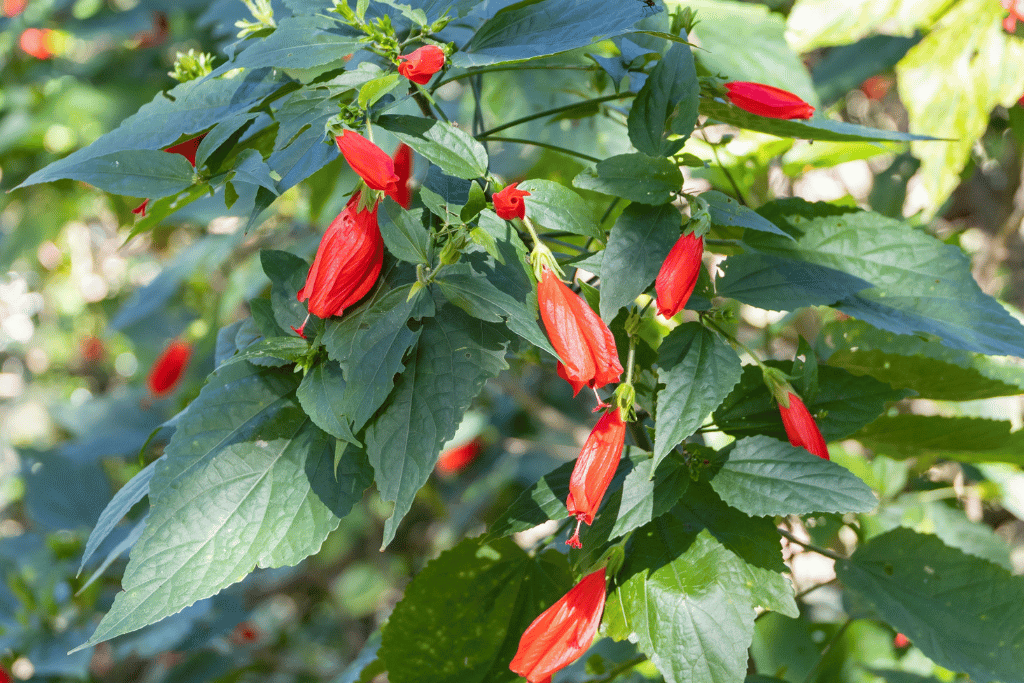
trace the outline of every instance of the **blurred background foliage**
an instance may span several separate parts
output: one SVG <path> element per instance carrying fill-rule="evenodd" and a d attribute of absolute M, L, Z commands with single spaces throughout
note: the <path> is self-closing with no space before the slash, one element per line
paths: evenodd
<path fill-rule="evenodd" d="M 451 445 L 471 445 L 471 463 L 450 468 L 427 485 L 389 550 L 377 552 L 387 510 L 371 491 L 316 555 L 293 568 L 256 572 L 241 583 L 143 631 L 70 655 L 108 608 L 145 504 L 141 502 L 79 569 L 89 532 L 112 495 L 161 453 L 161 425 L 193 399 L 212 368 L 217 330 L 249 315 L 245 302 L 269 289 L 258 259 L 259 249 L 284 249 L 308 257 L 356 178 L 336 161 L 284 195 L 253 231 L 241 230 L 252 201 L 225 209 L 222 197 L 203 198 L 146 234 L 129 240 L 133 202 L 69 180 L 7 192 L 33 172 L 94 140 L 175 82 L 169 75 L 179 52 L 221 53 L 248 12 L 240 0 L 2 0 L 0 7 L 0 304 L 0 665 L 17 679 L 140 681 L 276 680 L 372 680 L 380 627 L 422 563 L 481 529 L 542 474 L 575 456 L 591 419 L 560 380 L 533 369 L 503 375 L 483 397 Z M 1022 152 L 1024 145 L 1024 52 L 1006 31 L 972 29 L 1007 13 L 998 0 L 770 0 L 761 3 L 695 0 L 697 59 L 708 72 L 784 86 L 846 121 L 949 138 L 940 142 L 901 144 L 801 142 L 714 125 L 693 136 L 685 151 L 721 162 L 689 173 L 686 189 L 734 191 L 724 166 L 752 206 L 786 195 L 870 208 L 889 216 L 909 218 L 971 255 L 979 284 L 1017 315 L 1024 306 Z M 938 535 L 947 543 L 1021 573 L 1024 567 L 1024 474 L 1019 450 L 977 465 L 947 460 L 941 448 L 924 452 L 867 436 L 833 446 L 833 458 L 869 483 L 883 498 L 874 515 L 818 516 L 806 529 L 814 543 L 846 553 L 862 538 L 902 525 Z M 877 621 L 845 619 L 863 612 L 837 589 L 830 563 L 793 545 L 786 549 L 797 591 L 808 590 L 798 620 L 771 613 L 759 620 L 751 656 L 758 672 L 794 681 L 951 681 L 953 677 Z M 579 69 L 488 74 L 477 94 L 459 82 L 438 93 L 453 116 L 470 121 L 476 95 L 487 127 L 574 101 L 612 85 L 614 70 L 601 71 L 594 62 L 640 50 L 627 40 L 559 56 Z M 836 313 L 816 307 L 782 315 L 735 303 L 740 337 L 767 357 L 793 358 L 800 336 L 827 347 Z M 629 150 L 621 114 L 586 107 L 529 123 L 516 135 L 608 156 Z M 988 417 L 1022 427 L 1019 395 L 970 401 L 904 399 L 893 415 Z M 491 156 L 508 180 L 537 176 L 568 183 L 583 166 L 542 148 L 509 145 L 507 154 Z M 176 337 L 195 345 L 183 382 L 168 397 L 151 397 L 144 381 L 158 354 Z M 603 642 L 563 680 L 609 680 L 602 653 L 619 662 L 628 644 Z M 991 372 L 1019 388 L 1021 368 L 1008 359 Z M 656 679 L 654 668 L 641 666 L 613 680 Z M 826 657 L 809 644 L 826 644 L 843 627 Z M 480 3 L 490 13 L 509 2 Z"/>

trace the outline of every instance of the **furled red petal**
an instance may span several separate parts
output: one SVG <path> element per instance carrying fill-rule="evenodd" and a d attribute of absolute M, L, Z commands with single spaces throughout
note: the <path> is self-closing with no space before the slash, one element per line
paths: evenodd
<path fill-rule="evenodd" d="M 788 395 L 789 407 L 784 406 L 780 401 L 779 408 L 788 439 L 793 446 L 804 448 L 813 454 L 826 460 L 830 459 L 826 443 L 812 416 L 800 398 L 791 391 Z"/>
<path fill-rule="evenodd" d="M 499 192 L 493 195 L 493 200 L 495 211 L 500 218 L 507 220 L 511 220 L 514 218 L 524 219 L 525 215 L 525 204 L 523 197 L 530 196 L 530 192 L 517 189 L 518 183 L 512 183 Z"/>
<path fill-rule="evenodd" d="M 395 193 L 399 179 L 395 172 L 394 162 L 387 154 L 371 141 L 351 130 L 344 130 L 342 135 L 336 137 L 336 144 L 351 168 L 359 175 L 370 189 L 384 191 L 390 195 Z"/>
<path fill-rule="evenodd" d="M 357 194 L 329 226 L 322 239 L 304 285 L 297 295 L 299 301 L 309 300 L 309 312 L 317 317 L 324 318 L 342 314 L 371 290 L 377 281 L 383 263 L 383 242 L 377 222 L 376 210 L 358 211 Z"/>
<path fill-rule="evenodd" d="M 626 427 L 617 408 L 613 408 L 602 416 L 593 429 L 581 451 L 570 478 L 569 491 L 566 504 L 569 513 L 587 524 L 591 524 L 617 468 L 623 451 Z"/>
<path fill-rule="evenodd" d="M 730 82 L 723 85 L 728 90 L 728 98 L 734 105 L 749 112 L 765 117 L 781 119 L 806 119 L 811 117 L 815 108 L 796 95 L 788 91 L 764 84 L 749 82 Z"/>
<path fill-rule="evenodd" d="M 544 683 L 554 673 L 575 661 L 590 647 L 601 620 L 605 601 L 606 571 L 603 567 L 584 578 L 559 600 L 535 619 L 522 635 L 517 652 L 508 666 L 512 671 L 526 678 L 529 683 Z"/>
<path fill-rule="evenodd" d="M 579 296 L 574 296 L 571 303 L 580 321 L 580 325 L 594 359 L 595 371 L 593 378 L 588 382 L 589 386 L 596 389 L 618 380 L 623 372 L 623 368 L 620 362 L 613 334 L 597 313 Z"/>
<path fill-rule="evenodd" d="M 436 467 L 438 472 L 445 475 L 451 475 L 460 471 L 472 463 L 482 450 L 481 442 L 477 439 L 474 439 L 460 446 L 446 450 L 440 454 Z"/>
<path fill-rule="evenodd" d="M 157 359 L 153 365 L 147 381 L 150 392 L 154 396 L 162 396 L 171 392 L 175 388 L 188 364 L 192 349 L 192 345 L 180 340 L 173 340 Z"/>
<path fill-rule="evenodd" d="M 394 169 L 398 179 L 395 191 L 391 196 L 394 201 L 407 210 L 411 203 L 411 192 L 409 188 L 409 182 L 412 174 L 413 166 L 412 149 L 407 145 L 403 143 L 396 148 L 393 160 L 394 164 Z"/>
<path fill-rule="evenodd" d="M 659 314 L 670 319 L 684 308 L 694 289 L 698 278 L 703 252 L 703 238 L 687 232 L 678 239 L 663 264 L 656 279 L 655 286 Z"/>
<path fill-rule="evenodd" d="M 398 56 L 399 62 L 398 70 L 399 74 L 421 85 L 426 84 L 434 74 L 442 68 L 445 62 L 445 52 L 440 48 L 433 45 L 425 45 L 407 55 Z"/>

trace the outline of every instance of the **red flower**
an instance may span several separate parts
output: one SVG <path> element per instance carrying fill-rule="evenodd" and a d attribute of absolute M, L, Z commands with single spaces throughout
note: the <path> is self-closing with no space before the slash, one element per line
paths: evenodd
<path fill-rule="evenodd" d="M 200 144 L 208 133 L 204 133 L 198 136 L 173 145 L 163 150 L 166 152 L 179 154 L 185 157 L 193 167 L 195 167 L 197 150 Z M 148 203 L 148 198 L 138 206 L 131 213 L 145 217 Z"/>
<path fill-rule="evenodd" d="M 28 28 L 23 31 L 19 38 L 19 47 L 27 54 L 40 60 L 47 60 L 54 56 L 52 48 L 52 32 L 50 29 Z"/>
<path fill-rule="evenodd" d="M 359 196 L 358 192 L 332 222 L 322 238 L 304 286 L 297 294 L 298 301 L 309 300 L 308 308 L 310 313 L 320 318 L 341 315 L 370 291 L 377 281 L 383 263 L 383 242 L 377 222 L 376 207 L 372 210 L 357 211 Z M 300 327 L 297 332 L 302 335 Z"/>
<path fill-rule="evenodd" d="M 496 213 L 501 218 L 505 220 L 511 220 L 514 218 L 524 219 L 525 215 L 525 204 L 521 198 L 531 195 L 528 191 L 519 190 L 517 188 L 518 183 L 513 183 L 493 195 L 493 201 Z"/>
<path fill-rule="evenodd" d="M 398 70 L 399 74 L 418 84 L 426 84 L 434 74 L 442 68 L 445 62 L 445 54 L 442 49 L 434 45 L 425 45 L 407 55 L 398 56 L 399 63 Z"/>
<path fill-rule="evenodd" d="M 734 105 L 746 111 L 765 117 L 780 119 L 807 119 L 811 117 L 815 108 L 793 93 L 771 86 L 750 82 L 730 82 L 723 85 L 728 91 L 728 98 Z"/>
<path fill-rule="evenodd" d="M 7 17 L 15 17 L 25 10 L 29 0 L 3 0 L 2 5 L 2 9 L 0 9 L 0 13 Z M 0 682 L 4 679 L 0 678 Z"/>
<path fill-rule="evenodd" d="M 398 188 L 399 178 L 395 171 L 395 163 L 385 152 L 372 142 L 354 131 L 346 130 L 341 135 L 336 137 L 336 143 L 348 164 L 362 179 L 370 189 L 381 191 L 394 198 Z"/>
<path fill-rule="evenodd" d="M 510 670 L 526 678 L 529 683 L 539 683 L 550 680 L 552 674 L 577 660 L 590 646 L 600 623 L 605 602 L 606 571 L 603 567 L 584 578 L 559 600 L 535 619 L 522 635 L 517 652 L 509 665 Z"/>
<path fill-rule="evenodd" d="M 452 475 L 457 473 L 472 463 L 475 459 L 482 451 L 482 447 L 478 439 L 473 439 L 465 444 L 446 450 L 442 452 L 436 465 L 436 468 L 439 473 L 445 475 Z"/>
<path fill-rule="evenodd" d="M 1003 23 L 1004 30 L 1009 33 L 1015 33 L 1017 20 L 1024 21 L 1024 0 L 1000 0 L 1002 7 L 1010 13 L 1004 20 Z"/>
<path fill-rule="evenodd" d="M 180 340 L 174 340 L 170 344 L 157 359 L 153 365 L 148 378 L 148 386 L 152 395 L 157 397 L 165 395 L 173 391 L 181 378 L 188 364 L 192 349 L 191 344 Z"/>
<path fill-rule="evenodd" d="M 593 429 L 581 451 L 571 475 L 566 507 L 569 513 L 578 519 L 574 535 L 565 543 L 575 548 L 582 548 L 579 537 L 580 523 L 591 524 L 617 468 L 623 451 L 626 426 L 622 419 L 618 408 L 613 408 L 602 416 Z"/>
<path fill-rule="evenodd" d="M 695 287 L 699 274 L 704 245 L 703 238 L 691 232 L 682 235 L 677 241 L 666 258 L 655 281 L 655 286 L 659 314 L 670 319 L 684 308 Z"/>
<path fill-rule="evenodd" d="M 409 188 L 409 182 L 412 174 L 413 164 L 412 151 L 410 147 L 403 143 L 396 148 L 393 160 L 395 172 L 398 178 L 398 180 L 395 191 L 391 198 L 404 208 L 408 209 L 411 203 L 411 192 Z"/>
<path fill-rule="evenodd" d="M 559 363 L 558 374 L 573 385 L 575 395 L 585 385 L 596 389 L 618 380 L 623 370 L 619 360 L 614 338 L 608 327 L 601 319 L 580 297 L 575 294 L 548 268 L 544 268 L 538 287 L 538 299 L 542 321 L 554 348 L 564 363 Z"/>
<path fill-rule="evenodd" d="M 794 392 L 788 392 L 788 406 L 779 403 L 779 409 L 788 439 L 793 446 L 804 448 L 813 454 L 827 460 L 830 459 L 826 443 L 812 416 L 800 398 Z"/>
<path fill-rule="evenodd" d="M 893 644 L 896 649 L 902 649 L 908 647 L 911 643 L 907 637 L 907 636 L 901 633 L 897 633 L 894 638 Z"/>

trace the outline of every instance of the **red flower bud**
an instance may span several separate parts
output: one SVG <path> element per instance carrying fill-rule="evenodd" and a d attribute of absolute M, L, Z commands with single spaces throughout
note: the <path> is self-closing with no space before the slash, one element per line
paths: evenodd
<path fill-rule="evenodd" d="M 606 571 L 603 567 L 584 578 L 559 600 L 535 619 L 522 635 L 517 652 L 509 665 L 510 670 L 526 678 L 529 683 L 538 683 L 549 681 L 552 674 L 574 662 L 590 647 L 601 620 L 606 596 L 605 589 Z"/>
<path fill-rule="evenodd" d="M 425 45 L 407 55 L 398 56 L 399 63 L 398 70 L 399 74 L 418 84 L 426 84 L 434 74 L 442 68 L 445 62 L 445 54 L 442 49 L 434 45 Z"/>
<path fill-rule="evenodd" d="M 400 178 L 396 175 L 394 161 L 385 152 L 372 142 L 354 131 L 346 130 L 341 135 L 336 137 L 336 143 L 348 164 L 362 179 L 370 189 L 381 191 L 394 198 Z"/>
<path fill-rule="evenodd" d="M 196 161 L 196 155 L 198 147 L 208 133 L 203 134 L 176 144 L 163 150 L 166 152 L 179 154 L 185 157 L 194 168 Z M 146 199 L 138 206 L 131 213 L 145 217 L 149 199 Z"/>
<path fill-rule="evenodd" d="M 659 314 L 670 319 L 684 308 L 695 287 L 699 274 L 704 245 L 703 238 L 692 233 L 686 233 L 679 238 L 666 258 L 656 279 L 655 286 Z"/>
<path fill-rule="evenodd" d="M 519 190 L 517 188 L 518 183 L 512 183 L 499 192 L 493 195 L 493 201 L 496 213 L 501 218 L 505 220 L 511 220 L 514 218 L 524 219 L 525 215 L 525 204 L 522 198 L 530 195 L 529 191 Z"/>
<path fill-rule="evenodd" d="M 542 321 L 554 348 L 564 362 L 559 364 L 559 375 L 571 383 L 574 389 L 574 396 L 585 385 L 596 389 L 618 380 L 623 370 L 619 360 L 614 338 L 608 327 L 594 311 L 547 268 L 544 268 L 538 287 L 538 299 Z"/>
<path fill-rule="evenodd" d="M 320 318 L 341 315 L 370 291 L 377 281 L 383 263 L 383 241 L 378 227 L 376 209 L 357 211 L 359 196 L 357 192 L 329 226 L 322 238 L 304 286 L 296 295 L 299 302 L 309 299 L 308 309 L 310 313 Z"/>
<path fill-rule="evenodd" d="M 788 392 L 788 408 L 780 400 L 779 409 L 788 439 L 793 446 L 804 448 L 813 454 L 827 460 L 830 459 L 826 443 L 813 418 L 803 402 L 795 393 Z"/>
<path fill-rule="evenodd" d="M 572 547 L 582 548 L 579 535 L 580 523 L 592 523 L 620 461 L 624 445 L 626 427 L 617 408 L 613 408 L 602 416 L 593 429 L 582 449 L 571 474 L 566 506 L 569 513 L 577 518 L 577 525 L 574 534 L 566 543 Z"/>
<path fill-rule="evenodd" d="M 902 649 L 908 647 L 911 643 L 907 636 L 901 633 L 897 633 L 894 638 L 893 643 L 895 648 Z"/>
<path fill-rule="evenodd" d="M 148 386 L 152 395 L 158 397 L 172 392 L 180 380 L 188 364 L 193 347 L 189 343 L 179 340 L 174 340 L 170 344 L 157 359 L 153 365 L 148 378 Z"/>
<path fill-rule="evenodd" d="M 409 182 L 412 174 L 413 166 L 412 149 L 403 143 L 396 148 L 393 160 L 395 172 L 398 178 L 396 189 L 392 197 L 403 208 L 408 209 L 411 203 L 411 192 L 409 188 Z"/>
<path fill-rule="evenodd" d="M 783 89 L 758 83 L 748 82 L 730 82 L 723 85 L 728 90 L 728 98 L 734 105 L 746 111 L 765 117 L 780 119 L 807 119 L 811 117 L 815 108 L 796 95 Z"/>
<path fill-rule="evenodd" d="M 482 448 L 479 439 L 474 439 L 460 446 L 448 449 L 441 453 L 436 466 L 437 471 L 443 475 L 452 475 L 457 473 L 472 463 L 481 452 Z"/>

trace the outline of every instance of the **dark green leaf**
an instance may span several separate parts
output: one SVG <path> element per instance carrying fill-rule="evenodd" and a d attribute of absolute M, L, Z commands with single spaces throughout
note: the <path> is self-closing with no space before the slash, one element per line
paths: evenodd
<path fill-rule="evenodd" d="M 614 156 L 599 162 L 596 167 L 586 169 L 574 178 L 573 186 L 619 197 L 644 204 L 658 205 L 670 202 L 676 193 L 681 190 L 683 179 L 679 168 L 669 160 L 664 158 L 652 158 L 639 153 Z"/>
<path fill-rule="evenodd" d="M 422 216 L 422 209 L 407 211 L 391 199 L 387 197 L 378 208 L 378 221 L 382 237 L 387 248 L 395 257 L 412 264 L 429 264 L 430 235 L 424 226 Z"/>
<path fill-rule="evenodd" d="M 676 446 L 693 433 L 722 402 L 740 380 L 741 364 L 736 352 L 718 336 L 699 323 L 691 322 L 680 325 L 665 338 L 658 351 L 658 375 L 665 388 L 658 392 L 654 459 L 657 466 Z"/>
<path fill-rule="evenodd" d="M 654 207 L 643 204 L 631 204 L 620 215 L 610 232 L 603 257 L 601 270 L 602 294 L 600 305 L 600 315 L 606 321 L 612 320 L 621 308 L 628 305 L 649 288 L 657 276 L 665 259 L 680 236 L 681 214 L 675 206 L 668 204 Z"/>
<path fill-rule="evenodd" d="M 90 558 L 118 524 L 138 502 L 149 493 L 149 487 L 157 461 L 153 461 L 134 476 L 123 486 L 117 491 L 100 514 L 89 536 L 78 570 L 79 575 Z"/>
<path fill-rule="evenodd" d="M 904 414 L 880 417 L 860 431 L 856 437 L 869 447 L 898 459 L 930 454 L 936 457 L 967 463 L 1004 462 L 1024 464 L 1024 432 L 1011 433 L 1011 423 L 1007 421 L 960 417 L 947 417 Z"/>
<path fill-rule="evenodd" d="M 304 287 L 310 265 L 303 259 L 288 252 L 277 250 L 261 250 L 260 255 L 261 263 L 264 271 L 272 283 L 271 294 L 271 302 L 275 319 L 280 328 L 286 331 L 292 327 L 299 328 L 304 322 L 308 314 L 306 304 L 297 300 L 297 292 Z M 307 336 L 314 336 L 320 322 L 311 316 L 306 331 Z"/>
<path fill-rule="evenodd" d="M 598 239 L 603 239 L 604 235 L 594 218 L 592 208 L 576 192 L 558 183 L 540 179 L 531 179 L 518 184 L 518 189 L 529 191 L 531 195 L 525 200 L 527 214 L 532 220 L 549 229 L 568 232 Z"/>
<path fill-rule="evenodd" d="M 569 480 L 576 460 L 563 464 L 542 477 L 532 486 L 524 492 L 520 496 L 488 529 L 487 538 L 497 538 L 529 529 L 550 520 L 558 520 L 568 517 L 565 502 L 569 489 Z"/>
<path fill-rule="evenodd" d="M 384 629 L 380 655 L 387 668 L 389 681 L 396 683 L 499 683 L 516 681 L 519 677 L 508 669 L 522 632 L 538 614 L 557 600 L 573 585 L 564 556 L 552 550 L 531 558 L 510 540 L 502 539 L 483 544 L 479 539 L 467 539 L 428 564 L 408 586 Z"/>
<path fill-rule="evenodd" d="M 786 199 L 763 206 L 760 212 L 797 239 L 793 242 L 762 233 L 747 233 L 745 239 L 751 247 L 763 253 L 806 261 L 842 271 L 873 283 L 875 288 L 862 291 L 836 305 L 838 309 L 882 329 L 904 334 L 921 333 L 936 335 L 949 347 L 995 355 L 1024 356 L 1024 328 L 994 299 L 983 293 L 971 275 L 970 261 L 960 250 L 904 223 L 871 213 L 806 202 L 798 199 Z"/>
<path fill-rule="evenodd" d="M 1024 368 L 1013 362 L 953 349 L 910 335 L 902 335 L 881 331 L 865 323 L 852 319 L 827 325 L 822 331 L 823 338 L 835 349 L 828 358 L 827 363 L 860 375 L 867 374 L 896 388 L 913 390 L 922 398 L 960 401 L 1014 395 L 1024 392 Z"/>
<path fill-rule="evenodd" d="M 471 319 L 458 309 L 448 305 L 423 323 L 421 340 L 395 384 L 395 388 L 382 410 L 368 424 L 365 437 L 370 461 L 376 472 L 375 479 L 382 499 L 395 502 L 394 512 L 385 524 L 382 547 L 386 547 L 393 538 L 399 523 L 411 507 L 413 499 L 433 470 L 442 446 L 454 433 L 465 411 L 482 388 L 485 381 L 507 367 L 504 359 L 505 341 L 489 324 Z"/>
<path fill-rule="evenodd" d="M 339 153 L 335 144 L 327 138 L 326 125 L 330 118 L 338 113 L 338 97 L 343 88 L 301 88 L 282 100 L 274 112 L 274 118 L 279 123 L 273 151 L 267 161 L 268 165 L 283 177 L 278 183 L 278 190 L 282 192 L 296 185 L 338 157 Z"/>
<path fill-rule="evenodd" d="M 849 436 L 882 414 L 886 404 L 903 398 L 905 394 L 869 377 L 857 377 L 838 368 L 819 367 L 819 392 L 813 397 L 804 396 L 804 401 L 826 440 L 831 441 Z M 778 409 L 763 382 L 762 373 L 755 364 L 744 367 L 740 382 L 714 413 L 714 422 L 726 432 L 738 437 L 765 433 L 780 440 L 787 440 Z M 766 365 L 780 368 L 785 367 L 782 363 L 770 361 Z"/>
<path fill-rule="evenodd" d="M 841 45 L 828 51 L 826 55 L 814 65 L 812 72 L 814 87 L 823 105 L 828 106 L 838 101 L 850 91 L 858 88 L 866 79 L 889 70 L 916 44 L 920 41 L 920 34 L 912 37 L 885 35 L 874 35 L 860 40 L 850 45 Z"/>
<path fill-rule="evenodd" d="M 335 481 L 333 440 L 314 426 L 298 406 L 293 394 L 297 381 L 295 374 L 261 370 L 243 362 L 220 367 L 181 419 L 150 484 L 151 511 L 143 538 L 134 546 L 119 595 L 87 644 L 92 645 L 157 621 L 244 578 L 255 567 L 292 566 L 319 549 L 327 535 L 360 497 L 367 482 L 364 465 L 359 483 Z"/>
<path fill-rule="evenodd" d="M 184 190 L 193 184 L 194 168 L 182 155 L 150 150 L 134 150 L 118 152 L 89 158 L 74 166 L 65 168 L 61 177 L 85 182 L 107 192 L 134 197 L 158 198 L 172 195 Z"/>
<path fill-rule="evenodd" d="M 1014 576 L 1001 567 L 946 546 L 936 537 L 899 528 L 875 538 L 858 548 L 851 558 L 836 563 L 836 574 L 845 585 L 869 603 L 878 614 L 938 664 L 954 671 L 963 671 L 980 683 L 997 680 L 1003 683 L 1019 683 L 1024 680 L 1024 670 L 1021 666 L 1021 653 L 1024 649 L 1024 577 Z"/>
<path fill-rule="evenodd" d="M 838 270 L 798 260 L 784 258 L 755 252 L 735 254 L 725 259 L 720 266 L 724 274 L 716 279 L 716 289 L 719 294 L 762 309 L 777 311 L 790 311 L 807 306 L 830 305 L 854 295 L 858 292 L 872 287 L 871 283 L 860 278 Z"/>
<path fill-rule="evenodd" d="M 652 71 L 634 100 L 628 118 L 628 132 L 630 140 L 637 150 L 652 157 L 670 156 L 682 148 L 693 129 L 697 119 L 697 108 L 700 90 L 692 53 L 688 45 L 676 43 L 662 57 Z M 672 132 L 682 137 L 671 141 L 665 139 L 665 134 L 670 124 Z"/>
<path fill-rule="evenodd" d="M 772 233 L 788 237 L 786 233 L 756 212 L 741 204 L 736 200 L 720 192 L 712 190 L 699 195 L 708 205 L 708 210 L 713 224 L 728 226 L 737 226 L 759 231 Z"/>
<path fill-rule="evenodd" d="M 448 174 L 462 179 L 472 179 L 486 175 L 488 166 L 488 158 L 485 148 L 467 133 L 444 122 L 406 115 L 383 115 L 377 121 L 378 125 L 392 133 L 422 156 Z"/>
<path fill-rule="evenodd" d="M 217 70 L 241 67 L 252 69 L 263 67 L 288 68 L 308 68 L 334 62 L 344 55 L 352 53 L 364 46 L 367 40 L 364 36 L 342 26 L 328 16 L 318 14 L 304 16 L 286 17 L 280 20 L 274 32 L 264 38 L 250 40 L 243 43 L 245 50 L 234 60 Z"/>
<path fill-rule="evenodd" d="M 359 442 L 353 434 L 345 414 L 339 411 L 346 388 L 346 384 L 340 367 L 332 361 L 326 360 L 309 370 L 303 378 L 296 392 L 296 396 L 303 410 L 318 427 L 336 438 L 359 446 Z"/>
<path fill-rule="evenodd" d="M 729 451 L 728 459 L 711 481 L 711 485 L 723 500 L 731 506 L 753 516 L 768 516 L 825 512 L 868 512 L 876 507 L 877 500 L 869 487 L 845 468 L 810 453 L 806 450 L 766 436 L 755 436 L 738 440 L 735 448 Z"/>
<path fill-rule="evenodd" d="M 244 360 L 262 366 L 270 365 L 275 366 L 298 362 L 304 359 L 309 353 L 309 345 L 307 341 L 297 336 L 288 336 L 286 337 L 273 337 L 260 340 L 246 347 L 225 361 L 225 364 L 232 364 Z M 262 362 L 270 359 L 276 359 L 283 363 L 269 363 Z"/>

